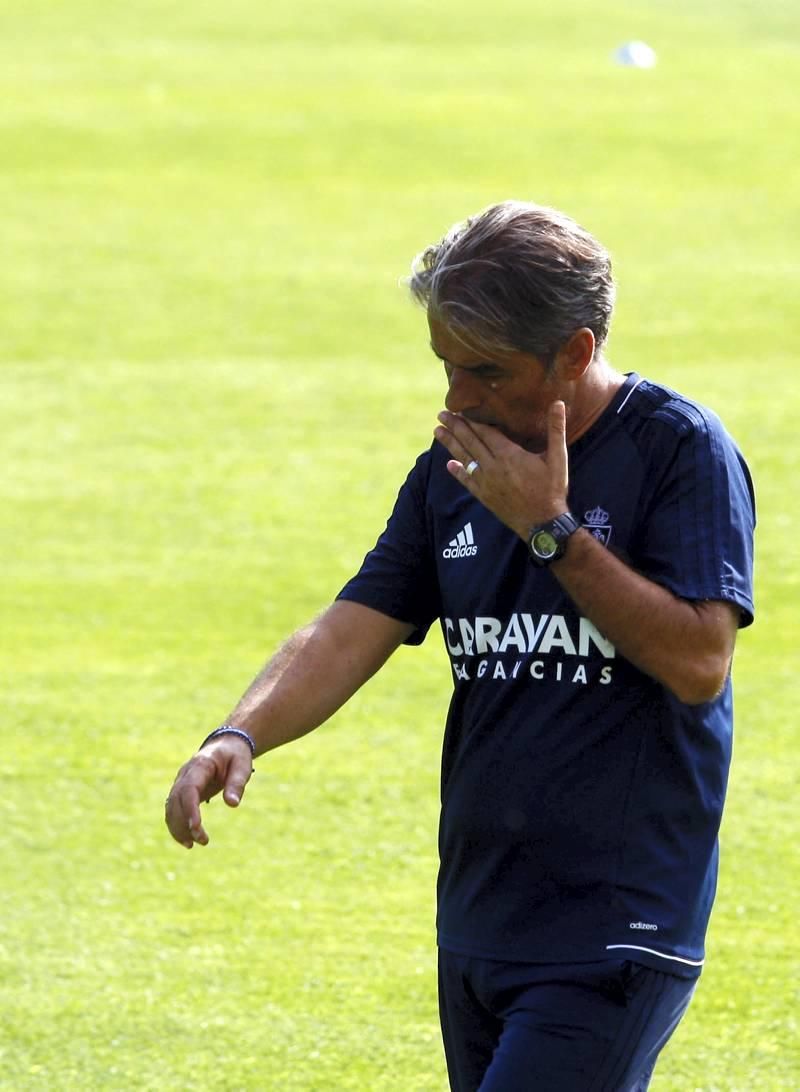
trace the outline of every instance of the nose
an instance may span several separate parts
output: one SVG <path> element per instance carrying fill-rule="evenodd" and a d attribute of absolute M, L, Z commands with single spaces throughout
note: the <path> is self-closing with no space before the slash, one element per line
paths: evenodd
<path fill-rule="evenodd" d="M 446 410 L 456 413 L 463 413 L 480 407 L 482 398 L 479 379 L 471 374 L 469 370 L 453 367 L 448 376 L 448 389 L 445 401 Z"/>

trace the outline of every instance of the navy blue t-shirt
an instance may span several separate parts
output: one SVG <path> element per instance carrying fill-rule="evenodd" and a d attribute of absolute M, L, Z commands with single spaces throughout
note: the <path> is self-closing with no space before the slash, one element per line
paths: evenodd
<path fill-rule="evenodd" d="M 434 619 L 439 619 L 452 667 L 454 688 L 446 725 L 442 757 L 438 937 L 442 948 L 490 959 L 541 962 L 591 961 L 617 955 L 681 974 L 698 974 L 704 958 L 704 938 L 716 886 L 718 833 L 731 755 L 732 699 L 730 678 L 714 701 L 691 707 L 621 656 L 588 619 L 581 616 L 552 573 L 534 566 L 522 541 L 446 472 L 448 452 L 436 442 L 418 460 L 401 490 L 385 531 L 341 596 L 416 626 L 409 643 L 420 643 Z M 742 626 L 752 622 L 753 490 L 746 464 L 715 414 L 675 393 L 631 374 L 597 423 L 569 447 L 569 506 L 583 526 L 636 570 L 687 600 L 725 600 L 739 606 Z"/>

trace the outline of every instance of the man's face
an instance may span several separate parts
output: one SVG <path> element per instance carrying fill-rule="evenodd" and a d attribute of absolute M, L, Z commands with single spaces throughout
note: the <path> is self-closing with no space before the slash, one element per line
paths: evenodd
<path fill-rule="evenodd" d="M 459 340 L 446 326 L 429 315 L 432 350 L 443 363 L 448 382 L 448 390 L 445 403 L 447 409 L 469 420 L 493 426 L 514 442 L 531 451 L 542 451 L 546 448 L 547 426 L 547 410 L 553 401 L 566 395 L 565 385 L 558 381 L 558 364 L 550 376 L 541 360 L 529 353 L 496 351 L 489 353 Z"/>

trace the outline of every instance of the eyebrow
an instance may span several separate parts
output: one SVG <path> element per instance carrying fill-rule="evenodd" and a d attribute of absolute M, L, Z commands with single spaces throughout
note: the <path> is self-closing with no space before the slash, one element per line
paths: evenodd
<path fill-rule="evenodd" d="M 474 370 L 497 369 L 502 370 L 502 366 L 496 361 L 487 360 L 483 361 L 478 361 L 473 364 L 467 365 L 457 365 L 463 369 L 465 367 L 469 370 Z M 443 363 L 453 366 L 451 362 L 437 350 L 432 341 L 428 343 L 435 356 Z"/>

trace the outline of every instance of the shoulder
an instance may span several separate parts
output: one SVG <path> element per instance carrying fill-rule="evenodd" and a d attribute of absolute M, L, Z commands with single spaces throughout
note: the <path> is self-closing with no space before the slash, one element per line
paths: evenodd
<path fill-rule="evenodd" d="M 463 494 L 464 490 L 445 468 L 450 455 L 442 445 L 434 441 L 430 448 L 420 454 L 410 469 L 399 490 L 394 510 L 396 515 L 406 514 L 418 520 L 423 519 L 430 521 L 432 514 L 446 508 L 452 500 L 453 494 Z"/>
<path fill-rule="evenodd" d="M 692 432 L 707 433 L 725 432 L 724 426 L 716 413 L 700 403 L 664 385 L 643 378 L 638 381 L 620 412 L 621 417 L 631 426 L 649 422 L 662 424 L 678 435 L 685 435 Z"/>
<path fill-rule="evenodd" d="M 623 427 L 640 452 L 647 452 L 661 459 L 680 451 L 693 451 L 700 461 L 745 463 L 742 453 L 720 418 L 712 409 L 670 388 L 647 379 L 639 379 L 619 411 Z"/>
<path fill-rule="evenodd" d="M 405 484 L 416 492 L 427 494 L 433 491 L 437 493 L 441 491 L 462 491 L 458 483 L 447 471 L 446 465 L 451 456 L 439 442 L 434 440 L 429 448 L 418 456 L 407 476 Z"/>
<path fill-rule="evenodd" d="M 641 460 L 653 488 L 659 487 L 663 481 L 662 474 L 682 477 L 684 481 L 695 481 L 701 489 L 712 488 L 721 478 L 750 505 L 754 507 L 754 493 L 751 474 L 741 450 L 717 414 L 708 407 L 668 387 L 637 376 L 636 381 L 618 411 L 622 427 Z"/>
<path fill-rule="evenodd" d="M 429 487 L 433 463 L 433 449 L 435 445 L 419 454 L 408 472 L 401 488 L 401 492 L 406 491 L 424 495 Z"/>

